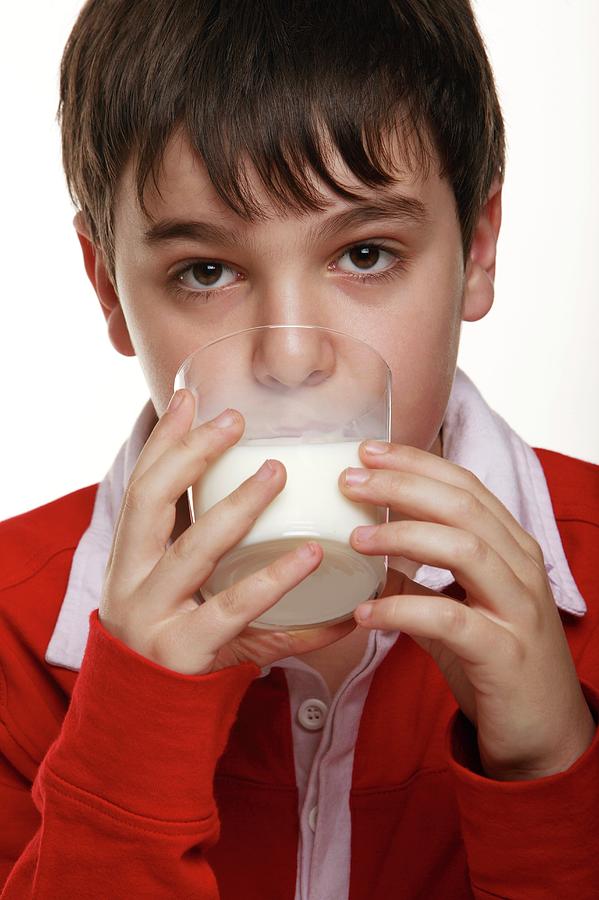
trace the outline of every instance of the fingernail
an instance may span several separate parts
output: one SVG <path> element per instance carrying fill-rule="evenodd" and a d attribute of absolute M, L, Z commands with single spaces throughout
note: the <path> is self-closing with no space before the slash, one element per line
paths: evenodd
<path fill-rule="evenodd" d="M 390 447 L 390 443 L 379 441 L 369 441 L 364 444 L 364 448 L 367 452 L 375 455 L 379 454 L 383 454 L 389 451 Z"/>
<path fill-rule="evenodd" d="M 299 557 L 307 559 L 312 557 L 315 555 L 317 546 L 315 542 L 311 541 L 301 547 L 297 550 L 297 554 Z"/>
<path fill-rule="evenodd" d="M 174 412 L 180 407 L 182 403 L 185 398 L 185 389 L 180 389 L 173 394 L 169 402 L 167 409 L 168 412 Z"/>
<path fill-rule="evenodd" d="M 258 480 L 265 481 L 271 478 L 275 471 L 274 467 L 270 464 L 270 460 L 267 459 L 262 465 L 255 473 L 255 478 Z"/>
<path fill-rule="evenodd" d="M 233 410 L 227 409 L 213 420 L 212 424 L 219 428 L 225 428 L 229 427 L 235 423 L 237 418 Z"/>
<path fill-rule="evenodd" d="M 372 616 L 373 609 L 374 603 L 367 603 L 357 607 L 356 611 L 356 615 L 359 620 L 364 621 L 368 619 Z"/>
<path fill-rule="evenodd" d="M 358 542 L 366 542 L 375 536 L 379 526 L 362 526 L 355 529 L 354 534 L 354 539 Z"/>
<path fill-rule="evenodd" d="M 370 474 L 366 469 L 352 468 L 348 468 L 345 473 L 345 483 L 351 485 L 361 484 L 369 479 Z"/>

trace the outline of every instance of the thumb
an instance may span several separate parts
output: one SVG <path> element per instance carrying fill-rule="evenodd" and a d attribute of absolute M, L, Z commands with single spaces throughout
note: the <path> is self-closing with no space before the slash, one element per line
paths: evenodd
<path fill-rule="evenodd" d="M 294 631 L 269 631 L 248 626 L 245 631 L 243 643 L 245 657 L 256 663 L 260 667 L 274 664 L 278 660 L 291 656 L 296 656 L 331 645 L 353 631 L 357 626 L 355 619 L 351 618 L 342 622 L 319 628 L 301 629 Z"/>

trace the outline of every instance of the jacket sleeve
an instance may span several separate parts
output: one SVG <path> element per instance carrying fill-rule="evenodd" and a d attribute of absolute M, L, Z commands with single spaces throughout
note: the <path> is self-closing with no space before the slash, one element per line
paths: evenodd
<path fill-rule="evenodd" d="M 457 796 L 473 894 L 479 900 L 499 897 L 522 900 L 545 900 L 549 897 L 599 898 L 599 729 L 586 752 L 566 771 L 534 780 L 505 782 L 486 778 L 481 769 L 475 729 L 459 709 L 451 718 L 447 733 L 447 748 Z M 581 680 L 582 689 L 596 723 L 599 717 L 599 693 L 586 681 Z"/>
<path fill-rule="evenodd" d="M 31 790 L 5 759 L 0 761 L 0 807 L 7 816 L 0 833 L 4 860 L 12 851 L 14 863 L 5 876 L 1 900 L 56 900 L 57 896 L 89 898 L 114 897 L 193 898 L 217 900 L 219 892 L 214 874 L 202 852 L 219 840 L 220 824 L 213 792 L 213 779 L 217 763 L 224 750 L 243 695 L 260 670 L 254 663 L 245 663 L 205 675 L 181 675 L 144 658 L 108 632 L 99 621 L 97 609 L 90 614 L 90 629 L 84 658 L 60 732 L 38 768 Z M 25 847 L 15 845 L 36 811 L 37 829 Z"/>

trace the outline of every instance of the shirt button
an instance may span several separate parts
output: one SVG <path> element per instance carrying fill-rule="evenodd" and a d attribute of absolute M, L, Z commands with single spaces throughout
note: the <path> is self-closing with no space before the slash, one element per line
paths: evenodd
<path fill-rule="evenodd" d="M 309 814 L 308 819 L 308 823 L 312 831 L 315 832 L 318 807 L 318 804 L 312 808 Z"/>
<path fill-rule="evenodd" d="M 328 712 L 328 705 L 319 699 L 310 699 L 303 702 L 298 709 L 297 717 L 300 724 L 306 729 L 310 731 L 316 731 L 322 729 Z"/>

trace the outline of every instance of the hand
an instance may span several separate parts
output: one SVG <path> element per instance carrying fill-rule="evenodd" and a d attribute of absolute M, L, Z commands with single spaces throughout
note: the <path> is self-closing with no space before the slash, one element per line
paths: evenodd
<path fill-rule="evenodd" d="M 228 496 L 204 513 L 166 549 L 176 519 L 176 502 L 190 485 L 198 481 L 209 464 L 239 440 L 246 424 L 238 411 L 232 425 L 220 428 L 215 419 L 190 431 L 195 407 L 190 392 L 185 390 L 183 404 L 175 411 L 167 411 L 157 423 L 140 454 L 124 494 L 110 552 L 98 615 L 104 627 L 140 654 L 181 674 L 204 674 L 249 660 L 262 668 L 276 660 L 326 646 L 356 628 L 354 619 L 326 627 L 288 632 L 277 632 L 247 627 L 249 623 L 273 606 L 280 598 L 314 571 L 322 560 L 323 549 L 315 543 L 313 555 L 301 556 L 305 544 L 255 573 L 199 605 L 193 596 L 211 574 L 221 556 L 241 540 L 261 513 L 285 486 L 286 472 L 280 461 L 272 461 L 272 476 L 263 481 L 256 472 Z"/>
<path fill-rule="evenodd" d="M 366 474 L 367 480 L 360 484 L 346 485 L 344 471 L 339 480 L 339 487 L 350 500 L 386 506 L 407 519 L 369 527 L 368 539 L 360 541 L 360 527 L 349 537 L 353 549 L 366 555 L 402 556 L 414 561 L 451 570 L 466 593 L 465 604 L 430 590 L 405 577 L 401 595 L 382 597 L 355 610 L 357 622 L 364 627 L 405 631 L 436 661 L 462 711 L 476 728 L 481 763 L 486 774 L 500 781 L 538 778 L 568 769 L 592 742 L 596 728 L 581 687 L 544 566 L 541 547 L 472 472 L 416 447 L 382 443 L 389 450 L 375 456 L 361 443 L 360 456 L 367 468 L 351 470 Z M 359 618 L 365 607 L 370 609 L 369 619 Z"/>

